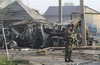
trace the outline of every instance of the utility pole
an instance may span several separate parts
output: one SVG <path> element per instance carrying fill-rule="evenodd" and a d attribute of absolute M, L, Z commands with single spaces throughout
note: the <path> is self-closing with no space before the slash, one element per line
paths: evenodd
<path fill-rule="evenodd" d="M 62 0 L 59 0 L 59 23 L 62 23 Z"/>
<path fill-rule="evenodd" d="M 84 16 L 85 15 L 84 8 L 84 0 L 80 0 L 80 7 L 81 19 L 81 26 L 82 38 L 82 44 L 86 46 L 87 46 L 86 35 L 86 24 Z"/>
<path fill-rule="evenodd" d="M 5 46 L 6 46 L 7 58 L 9 61 L 9 53 L 7 44 L 6 37 L 3 24 L 2 25 L 2 29 L 4 40 Z M 3 21 L 2 20 L 2 22 L 3 22 Z"/>

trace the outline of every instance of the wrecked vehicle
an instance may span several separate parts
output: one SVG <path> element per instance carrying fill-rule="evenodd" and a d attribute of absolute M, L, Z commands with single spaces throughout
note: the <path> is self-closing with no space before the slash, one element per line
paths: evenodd
<path fill-rule="evenodd" d="M 49 35 L 47 39 L 47 41 L 45 45 L 47 47 L 63 47 L 64 46 L 66 41 L 63 35 L 64 30 L 66 29 L 69 24 L 73 24 L 70 22 L 73 20 L 68 21 L 63 23 L 55 23 L 53 28 L 55 28 L 53 30 Z M 77 44 L 77 41 L 79 44 L 78 40 L 79 39 L 75 40 Z M 79 21 L 78 20 L 78 22 L 79 22 Z"/>
<path fill-rule="evenodd" d="M 10 28 L 5 30 L 6 41 L 9 49 L 10 47 L 11 49 L 12 45 L 16 45 L 10 41 L 12 41 L 16 42 L 18 47 L 26 47 L 37 48 L 41 48 L 43 40 L 43 38 L 41 32 L 36 25 L 34 29 L 34 27 L 30 27 L 24 26 L 25 27 L 21 26 L 14 26 Z M 0 35 L 0 46 L 3 48 L 5 48 L 4 38 L 2 32 Z"/>
<path fill-rule="evenodd" d="M 65 29 L 66 29 L 68 24 L 71 24 L 73 23 L 69 22 L 71 23 L 68 23 L 68 20 L 66 24 L 65 23 L 63 24 L 58 24 L 58 23 L 54 26 L 51 24 L 46 23 L 48 24 L 37 24 L 35 25 L 31 23 L 27 23 L 22 21 L 23 22 L 18 23 L 20 22 L 14 23 L 14 24 L 9 26 L 9 28 L 5 29 L 5 32 L 8 45 L 9 48 L 14 47 L 14 45 L 18 46 L 19 47 L 23 47 L 38 48 L 53 47 L 60 47 L 64 46 L 66 41 L 65 40 L 63 36 L 63 33 Z M 79 20 L 69 20 L 72 21 L 77 21 L 77 23 L 74 23 L 76 25 L 75 28 L 76 32 L 77 36 L 75 38 L 75 43 L 77 44 L 81 44 L 82 41 L 81 36 L 78 31 L 77 33 L 78 29 L 79 30 L 78 28 L 79 24 L 78 25 L 76 24 L 80 22 Z M 0 40 L 0 46 L 5 47 L 5 45 L 3 41 L 4 39 L 3 40 L 2 30 L 0 36 L 1 37 Z M 15 42 L 17 43 L 15 45 L 14 41 Z M 59 27 L 63 26 L 62 27 L 62 28 Z M 12 42 L 13 40 L 14 42 Z"/>
<path fill-rule="evenodd" d="M 13 34 L 13 38 L 17 43 L 18 47 L 26 47 L 37 48 L 41 48 L 43 41 L 43 39 L 41 31 L 39 28 L 39 25 L 27 24 L 20 24 L 16 25 L 18 24 L 13 24 L 13 28 L 12 26 L 11 29 Z"/>
<path fill-rule="evenodd" d="M 59 46 L 60 47 L 64 46 L 66 41 L 63 36 L 63 33 L 64 31 L 67 27 L 67 25 L 72 24 L 74 25 L 74 32 L 75 30 L 74 35 L 75 33 L 74 39 L 75 45 L 82 45 L 82 41 L 81 28 L 81 20 L 79 19 L 72 19 L 74 20 L 70 20 L 62 23 L 56 23 L 54 27 L 53 26 L 54 29 L 53 30 L 49 35 L 47 39 L 48 40 L 46 44 L 44 45 L 47 47 L 52 47 L 53 45 L 53 47 L 57 46 L 58 47 Z M 87 45 L 92 46 L 93 42 L 98 43 L 98 41 L 97 40 L 93 40 L 92 37 L 89 36 L 89 30 L 87 26 L 86 27 L 86 36 L 87 40 L 86 38 L 87 42 Z M 92 40 L 91 41 L 91 39 L 92 39 Z"/>
<path fill-rule="evenodd" d="M 53 29 L 48 28 L 48 24 L 44 25 L 45 24 L 40 24 L 28 23 L 24 21 L 19 22 L 12 24 L 14 25 L 9 25 L 7 29 L 3 31 L 5 31 L 5 34 L 7 42 L 8 48 L 9 48 L 13 47 L 11 48 L 16 47 L 14 45 L 18 46 L 19 47 L 23 47 L 38 48 L 43 48 L 44 47 L 44 43 L 47 43 L 46 40 L 51 32 L 52 32 Z M 2 31 L 1 29 L 1 33 L 0 36 L 1 34 L 0 42 L 0 46 L 3 48 L 5 48 L 4 38 L 2 32 Z M 13 40 L 14 42 L 15 43 L 12 42 Z M 46 27 L 45 29 L 43 28 Z"/>

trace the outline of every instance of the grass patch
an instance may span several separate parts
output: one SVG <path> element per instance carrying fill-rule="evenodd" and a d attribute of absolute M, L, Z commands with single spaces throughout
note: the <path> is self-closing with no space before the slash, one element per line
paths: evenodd
<path fill-rule="evenodd" d="M 15 65 L 14 61 L 13 63 L 11 59 L 8 60 L 6 57 L 1 57 L 0 55 L 0 65 Z"/>
<path fill-rule="evenodd" d="M 23 64 L 27 64 L 28 65 L 29 63 L 30 62 L 26 60 L 22 60 L 20 59 L 16 60 L 10 59 L 8 61 L 6 57 L 0 56 L 0 65 L 12 65 Z"/>

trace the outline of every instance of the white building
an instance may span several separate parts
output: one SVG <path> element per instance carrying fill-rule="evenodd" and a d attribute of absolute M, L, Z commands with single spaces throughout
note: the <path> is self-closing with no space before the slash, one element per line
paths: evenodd
<path fill-rule="evenodd" d="M 4 8 L 5 7 L 9 4 L 10 4 L 15 1 L 17 0 L 0 0 L 0 8 Z M 22 3 L 22 0 L 18 0 L 16 1 L 21 1 Z"/>

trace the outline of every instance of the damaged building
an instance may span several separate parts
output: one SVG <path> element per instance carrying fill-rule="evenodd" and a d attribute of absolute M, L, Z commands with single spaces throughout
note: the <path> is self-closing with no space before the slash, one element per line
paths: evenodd
<path fill-rule="evenodd" d="M 22 45 L 27 46 L 33 46 L 32 44 L 36 42 L 36 43 L 40 43 L 39 42 L 35 40 L 39 40 L 41 43 L 41 44 L 36 44 L 39 45 L 37 46 L 42 45 L 42 39 L 43 38 L 41 32 L 38 31 L 40 31 L 38 27 L 42 24 L 47 23 L 49 22 L 40 14 L 39 13 L 39 12 L 33 9 L 31 9 L 22 3 L 23 2 L 18 1 L 14 1 L 14 2 L 10 4 L 6 7 L 0 10 L 0 17 L 1 21 L 0 23 L 4 25 L 3 26 L 4 28 L 8 28 L 11 29 L 7 31 L 10 31 L 11 34 L 8 33 L 10 32 L 4 32 L 8 35 L 10 36 L 6 36 L 6 38 L 11 40 L 12 38 L 14 41 L 18 41 L 17 42 L 21 47 L 21 45 L 24 46 Z M 24 44 L 21 43 L 26 43 Z M 9 42 L 8 40 L 7 42 Z"/>
<path fill-rule="evenodd" d="M 6 7 L 2 10 L 1 11 L 1 18 L 4 14 L 4 17 L 2 19 L 5 26 L 9 25 L 10 24 L 14 24 L 12 23 L 23 21 L 32 22 L 33 24 L 33 22 L 36 23 L 41 23 L 46 22 L 46 19 L 42 16 L 39 14 L 39 12 L 33 9 L 31 9 L 23 4 L 22 2 L 16 1 L 12 3 Z M 30 21 L 28 21 L 28 20 L 29 20 Z"/>

